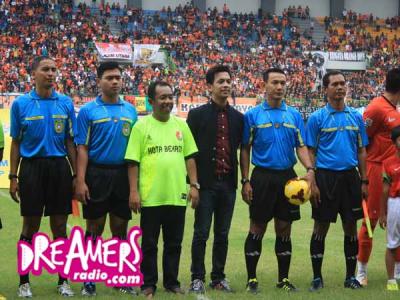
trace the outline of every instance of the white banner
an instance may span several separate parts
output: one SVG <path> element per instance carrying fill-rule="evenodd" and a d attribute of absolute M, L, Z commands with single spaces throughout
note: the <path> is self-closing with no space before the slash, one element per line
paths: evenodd
<path fill-rule="evenodd" d="M 330 61 L 347 61 L 364 62 L 366 61 L 366 57 L 364 52 L 328 52 Z"/>
<path fill-rule="evenodd" d="M 156 59 L 160 46 L 161 45 L 145 44 L 134 44 L 134 50 L 133 65 L 143 66 L 147 66 L 152 64 L 155 63 Z"/>
<path fill-rule="evenodd" d="M 330 70 L 334 69 L 339 70 L 365 70 L 367 66 L 366 57 L 364 52 L 333 52 L 313 51 L 312 54 L 314 63 L 317 67 L 324 74 L 326 70 Z"/>
<path fill-rule="evenodd" d="M 127 44 L 105 43 L 95 43 L 97 50 L 99 53 L 99 60 L 102 61 L 116 61 L 120 62 L 131 63 L 133 58 L 131 45 Z"/>

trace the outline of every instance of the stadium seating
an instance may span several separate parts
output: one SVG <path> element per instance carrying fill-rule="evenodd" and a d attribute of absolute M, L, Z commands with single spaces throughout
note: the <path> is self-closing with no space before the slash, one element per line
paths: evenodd
<path fill-rule="evenodd" d="M 167 66 L 139 67 L 127 66 L 124 71 L 124 82 L 123 93 L 138 95 L 144 95 L 148 82 L 156 78 L 163 78 L 172 83 L 177 94 L 192 97 L 208 95 L 204 77 L 206 69 L 217 62 L 230 65 L 235 75 L 235 97 L 262 97 L 262 71 L 269 67 L 281 67 L 287 71 L 290 83 L 286 96 L 296 102 L 312 104 L 323 97 L 316 81 L 317 71 L 310 57 L 305 51 L 317 50 L 334 51 L 366 51 L 370 66 L 366 72 L 355 72 L 347 74 L 351 92 L 349 96 L 353 99 L 368 101 L 383 89 L 382 80 L 387 68 L 398 64 L 400 44 L 399 18 L 383 20 L 350 12 L 345 19 L 337 20 L 324 17 L 317 18 L 317 22 L 324 23 L 326 19 L 329 39 L 318 45 L 299 31 L 288 16 L 288 12 L 284 11 L 282 16 L 254 14 L 234 14 L 212 10 L 202 13 L 189 5 L 179 6 L 174 10 L 150 11 L 119 9 L 109 9 L 110 15 L 105 15 L 107 8 L 91 7 L 84 5 L 73 7 L 71 0 L 62 0 L 58 6 L 47 0 L 12 1 L 6 0 L 0 4 L 0 93 L 29 91 L 31 84 L 29 65 L 34 56 L 46 54 L 56 58 L 60 72 L 57 78 L 57 90 L 70 95 L 91 96 L 97 93 L 95 70 L 97 55 L 94 45 L 95 41 L 111 42 L 150 43 L 160 44 L 171 56 Z M 111 22 L 118 22 L 119 33 L 110 32 Z M 113 6 L 106 1 L 106 6 Z M 302 13 L 303 18 L 309 17 Z"/>

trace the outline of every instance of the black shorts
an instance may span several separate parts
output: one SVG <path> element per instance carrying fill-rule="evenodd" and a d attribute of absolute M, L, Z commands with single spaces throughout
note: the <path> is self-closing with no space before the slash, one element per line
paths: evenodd
<path fill-rule="evenodd" d="M 70 165 L 65 157 L 50 157 L 48 158 L 22 158 L 20 165 L 19 178 L 19 189 L 21 201 L 20 206 L 21 216 L 42 216 L 44 211 L 44 216 L 55 215 L 69 215 L 72 211 L 72 175 Z"/>
<path fill-rule="evenodd" d="M 131 211 L 129 207 L 129 186 L 127 166 L 125 165 L 101 165 L 88 163 L 85 180 L 89 190 L 90 198 L 87 202 L 87 205 L 83 205 L 83 217 L 86 219 L 97 219 L 109 213 L 126 220 L 131 220 Z"/>
<path fill-rule="evenodd" d="M 343 222 L 354 221 L 363 218 L 362 204 L 361 183 L 359 174 L 356 168 L 342 171 L 335 171 L 323 169 L 317 169 L 316 174 L 316 182 L 320 191 L 320 198 L 321 202 L 317 208 L 312 207 L 312 218 L 321 222 L 336 222 L 338 213 L 340 214 Z"/>
<path fill-rule="evenodd" d="M 269 221 L 274 217 L 280 220 L 291 222 L 300 219 L 300 210 L 299 206 L 290 204 L 284 194 L 284 188 L 287 181 L 296 177 L 296 173 L 293 169 L 277 170 L 266 169 L 256 166 L 252 173 L 250 182 L 253 190 L 253 199 L 249 207 L 251 220 L 257 223 L 265 223 Z"/>

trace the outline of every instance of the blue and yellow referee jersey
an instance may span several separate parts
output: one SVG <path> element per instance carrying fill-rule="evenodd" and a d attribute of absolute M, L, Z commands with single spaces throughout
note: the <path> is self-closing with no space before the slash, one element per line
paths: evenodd
<path fill-rule="evenodd" d="M 364 147 L 368 145 L 368 139 L 364 123 L 361 114 L 354 109 L 346 106 L 343 111 L 337 111 L 328 104 L 323 108 L 319 109 L 310 116 L 307 123 L 306 136 L 306 145 L 316 149 L 316 167 L 326 169 L 338 171 L 351 169 L 358 165 L 358 152 L 359 148 Z"/>
<path fill-rule="evenodd" d="M 287 105 L 282 101 L 281 106 L 277 108 L 273 108 L 268 105 L 267 101 L 266 101 L 250 110 L 245 114 L 244 119 L 243 144 L 248 144 L 252 146 L 252 164 L 260 167 L 281 170 L 293 167 L 296 163 L 296 159 L 294 149 L 298 147 L 304 146 L 304 123 L 300 114 L 296 109 Z"/>
<path fill-rule="evenodd" d="M 137 113 L 135 107 L 129 103 L 120 99 L 115 104 L 105 103 L 100 96 L 94 100 L 84 105 L 80 110 L 77 117 L 78 129 L 78 133 L 75 140 L 78 145 L 88 145 L 88 151 L 89 161 L 98 164 L 124 164 L 125 153 L 131 129 L 137 120 Z"/>
<path fill-rule="evenodd" d="M 71 98 L 53 91 L 49 98 L 41 98 L 34 89 L 30 93 L 17 97 L 12 104 L 10 115 L 11 119 L 11 126 L 10 135 L 12 138 L 20 140 L 20 155 L 27 158 L 34 157 L 47 157 L 51 156 L 58 157 L 66 156 L 67 152 L 65 145 L 65 139 L 69 137 L 73 139 L 76 128 L 76 119 L 73 104 Z"/>

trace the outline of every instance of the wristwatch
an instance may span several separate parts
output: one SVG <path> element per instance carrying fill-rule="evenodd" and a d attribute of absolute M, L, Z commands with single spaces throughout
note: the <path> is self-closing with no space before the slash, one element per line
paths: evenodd
<path fill-rule="evenodd" d="M 242 186 L 243 185 L 248 182 L 249 182 L 251 181 L 247 178 L 242 178 L 241 181 Z"/>
<path fill-rule="evenodd" d="M 15 174 L 11 174 L 11 172 L 8 176 L 9 181 L 10 180 L 14 179 L 18 179 L 18 176 Z"/>
<path fill-rule="evenodd" d="M 369 180 L 367 179 L 361 179 L 361 183 L 367 185 L 369 184 Z"/>
<path fill-rule="evenodd" d="M 310 170 L 315 172 L 316 170 L 316 168 L 312 167 L 308 167 L 306 168 L 307 172 L 310 171 Z"/>
<path fill-rule="evenodd" d="M 197 183 L 192 183 L 191 182 L 190 187 L 193 187 L 197 189 L 198 190 L 200 190 L 200 184 L 196 182 Z"/>

